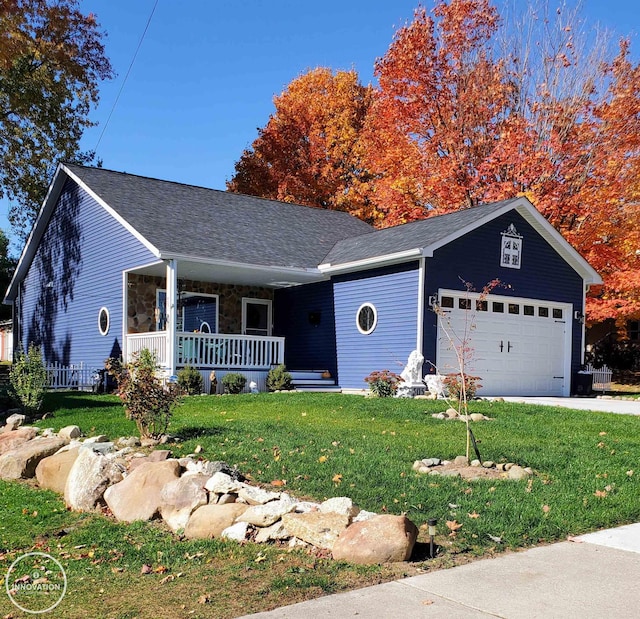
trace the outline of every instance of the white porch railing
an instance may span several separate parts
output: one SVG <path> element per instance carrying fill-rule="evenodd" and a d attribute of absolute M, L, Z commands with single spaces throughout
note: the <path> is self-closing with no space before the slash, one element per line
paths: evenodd
<path fill-rule="evenodd" d="M 178 367 L 188 365 L 203 369 L 227 368 L 232 369 L 266 369 L 284 362 L 284 338 L 276 337 L 182 332 L 176 335 L 176 363 Z M 166 354 L 166 332 L 154 332 L 141 334 L 131 334 L 127 336 L 127 351 L 129 359 L 135 353 L 145 348 L 154 353 L 160 366 L 168 367 L 168 360 Z"/>
<path fill-rule="evenodd" d="M 151 352 L 155 354 L 156 360 L 159 366 L 164 367 L 168 366 L 168 361 L 166 353 L 166 332 L 155 332 L 132 334 L 128 334 L 126 347 L 128 360 L 132 359 L 134 355 L 146 348 Z"/>
<path fill-rule="evenodd" d="M 611 391 L 612 375 L 612 370 L 605 365 L 598 369 L 596 369 L 589 363 L 585 368 L 585 372 L 593 374 L 593 382 L 592 389 L 598 391 Z"/>

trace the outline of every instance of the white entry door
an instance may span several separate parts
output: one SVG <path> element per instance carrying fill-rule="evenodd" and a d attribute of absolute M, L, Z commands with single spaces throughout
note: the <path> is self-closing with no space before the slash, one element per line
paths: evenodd
<path fill-rule="evenodd" d="M 437 367 L 441 374 L 459 372 L 454 347 L 461 347 L 466 338 L 468 346 L 466 373 L 480 378 L 480 395 L 517 395 L 556 396 L 569 395 L 572 306 L 567 304 L 492 295 L 482 298 L 478 295 L 458 291 L 442 290 L 438 299 L 444 315 L 438 319 Z"/>

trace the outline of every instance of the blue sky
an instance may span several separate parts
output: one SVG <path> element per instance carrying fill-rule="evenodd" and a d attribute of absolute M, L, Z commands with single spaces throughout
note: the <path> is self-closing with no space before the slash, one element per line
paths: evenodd
<path fill-rule="evenodd" d="M 284 90 L 291 80 L 311 68 L 324 65 L 336 69 L 356 69 L 363 83 L 373 82 L 373 62 L 386 52 L 395 30 L 411 18 L 418 0 L 324 0 L 318 3 L 301 0 L 159 0 L 148 31 L 96 152 L 106 168 L 221 189 L 233 174 L 235 162 L 256 137 L 258 127 L 264 126 L 273 110 L 272 98 Z M 104 45 L 118 77 L 101 86 L 101 101 L 91 118 L 100 125 L 87 131 L 82 142 L 83 149 L 95 149 L 156 0 L 82 0 L 80 6 L 84 12 L 94 12 L 107 35 Z M 631 35 L 634 58 L 640 58 L 640 7 L 635 0 L 584 0 L 584 16 L 591 24 L 598 22 L 618 35 Z M 0 228 L 10 231 L 6 216 L 9 204 L 0 201 Z M 431 0 L 424 1 L 426 8 L 433 6 Z"/>

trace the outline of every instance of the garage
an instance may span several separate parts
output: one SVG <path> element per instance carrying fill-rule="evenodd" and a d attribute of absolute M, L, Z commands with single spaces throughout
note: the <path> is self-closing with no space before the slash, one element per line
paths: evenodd
<path fill-rule="evenodd" d="M 465 339 L 469 342 L 469 353 L 466 368 L 467 374 L 480 377 L 481 389 L 477 392 L 482 396 L 527 395 L 567 396 L 570 390 L 572 305 L 550 301 L 494 295 L 482 295 L 459 291 L 440 289 L 438 298 L 442 314 L 438 319 L 437 362 L 438 371 L 442 374 L 459 372 L 455 351 Z"/>

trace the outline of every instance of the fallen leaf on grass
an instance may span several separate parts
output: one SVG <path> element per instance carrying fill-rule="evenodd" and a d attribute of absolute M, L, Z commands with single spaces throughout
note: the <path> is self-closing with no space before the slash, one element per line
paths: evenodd
<path fill-rule="evenodd" d="M 327 461 L 328 459 L 328 457 L 324 455 L 318 458 L 318 462 L 323 463 Z"/>
<path fill-rule="evenodd" d="M 203 594 L 198 598 L 197 602 L 200 604 L 207 604 L 211 602 L 211 599 L 209 595 L 207 594 Z"/>
<path fill-rule="evenodd" d="M 451 532 L 450 536 L 451 535 L 455 535 L 455 534 L 463 525 L 455 520 L 451 521 L 446 521 L 446 525 L 449 529 Z"/>
<path fill-rule="evenodd" d="M 596 490 L 593 495 L 600 498 L 605 497 L 608 495 L 607 491 Z"/>
<path fill-rule="evenodd" d="M 255 558 L 254 562 L 258 563 L 266 560 L 268 558 L 260 552 L 256 558 Z"/>
<path fill-rule="evenodd" d="M 332 479 L 332 480 L 334 484 L 339 485 L 342 481 L 342 474 L 335 474 Z"/>
<path fill-rule="evenodd" d="M 480 516 L 481 515 L 474 511 L 475 512 L 469 513 L 467 514 L 469 518 L 474 519 L 476 519 L 480 517 Z"/>
<path fill-rule="evenodd" d="M 599 436 L 604 436 L 608 433 L 604 431 L 600 431 L 602 432 L 599 432 Z"/>
<path fill-rule="evenodd" d="M 626 473 L 626 475 L 630 477 L 633 476 L 634 472 L 633 470 L 628 470 Z"/>
<path fill-rule="evenodd" d="M 502 538 L 498 536 L 494 536 L 490 534 L 488 534 L 488 537 L 493 541 L 496 543 L 502 543 Z"/>
<path fill-rule="evenodd" d="M 149 574 L 153 571 L 151 566 L 147 564 L 144 564 L 141 569 L 141 574 Z"/>
<path fill-rule="evenodd" d="M 277 480 L 273 480 L 271 483 L 272 486 L 276 486 L 278 487 L 285 486 L 287 482 L 285 481 L 287 480 L 283 480 L 275 479 Z"/>
<path fill-rule="evenodd" d="M 542 506 L 542 511 L 545 513 L 549 513 L 550 509 L 551 509 L 550 506 L 545 504 L 545 505 Z"/>

